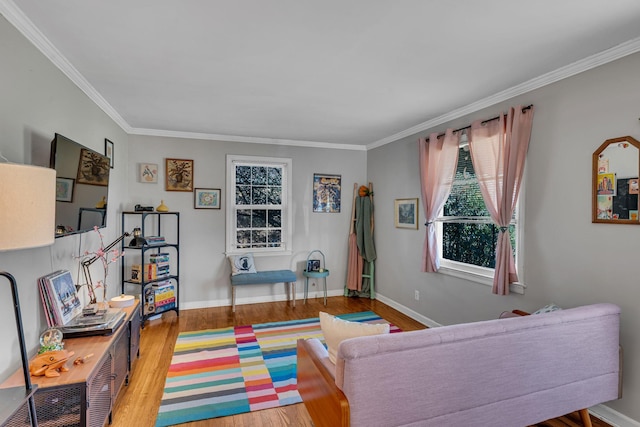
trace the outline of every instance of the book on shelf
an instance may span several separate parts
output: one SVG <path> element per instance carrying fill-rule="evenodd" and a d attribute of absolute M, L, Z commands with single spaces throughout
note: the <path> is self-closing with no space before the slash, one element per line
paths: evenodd
<path fill-rule="evenodd" d="M 170 254 L 168 253 L 158 252 L 160 253 L 151 254 L 149 257 L 151 263 L 160 264 L 168 264 L 170 260 Z"/>
<path fill-rule="evenodd" d="M 165 244 L 165 240 L 164 236 L 145 236 L 144 238 L 146 241 L 148 246 L 161 245 Z"/>

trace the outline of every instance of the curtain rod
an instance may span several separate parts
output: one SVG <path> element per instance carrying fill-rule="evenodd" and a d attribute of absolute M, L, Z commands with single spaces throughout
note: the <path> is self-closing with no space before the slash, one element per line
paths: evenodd
<path fill-rule="evenodd" d="M 484 124 L 494 120 L 498 120 L 501 116 L 497 116 L 483 121 L 482 120 L 481 124 Z M 453 132 L 459 132 L 463 130 L 470 129 L 472 125 L 467 125 L 469 126 L 462 127 L 454 130 Z M 523 106 L 521 111 L 524 113 L 527 110 L 531 109 L 533 107 L 533 103 L 529 105 L 524 107 Z M 443 134 L 438 134 L 437 138 L 439 138 L 445 135 L 445 133 L 441 133 Z"/>

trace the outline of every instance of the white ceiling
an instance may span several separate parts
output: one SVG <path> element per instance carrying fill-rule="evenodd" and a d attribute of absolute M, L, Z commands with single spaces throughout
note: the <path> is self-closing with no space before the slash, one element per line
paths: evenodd
<path fill-rule="evenodd" d="M 129 133 L 339 147 L 354 149 L 381 145 L 576 73 L 640 50 L 640 2 L 636 0 L 455 0 L 13 0 L 0 0 L 0 12 L 31 40 Z"/>

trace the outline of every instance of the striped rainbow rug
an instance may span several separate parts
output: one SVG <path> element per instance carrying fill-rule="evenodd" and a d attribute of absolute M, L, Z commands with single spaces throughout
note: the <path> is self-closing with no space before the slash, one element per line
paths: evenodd
<path fill-rule="evenodd" d="M 156 422 L 157 427 L 165 426 L 277 407 L 302 402 L 296 387 L 296 340 L 303 338 L 319 338 L 324 342 L 318 317 L 308 319 L 269 323 L 181 333 L 178 337 L 166 381 L 162 400 Z M 372 323 L 385 323 L 384 319 L 370 311 L 337 316 L 345 320 Z M 400 332 L 399 328 L 391 325 L 391 332 Z"/>

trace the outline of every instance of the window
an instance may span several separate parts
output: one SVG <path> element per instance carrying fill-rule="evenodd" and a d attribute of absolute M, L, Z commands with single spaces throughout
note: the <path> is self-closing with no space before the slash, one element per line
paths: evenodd
<path fill-rule="evenodd" d="M 226 248 L 227 254 L 250 252 L 254 253 L 291 254 L 291 196 L 290 187 L 291 159 L 227 155 L 227 227 Z"/>
<path fill-rule="evenodd" d="M 466 278 L 472 276 L 492 279 L 495 266 L 495 253 L 499 228 L 493 222 L 485 205 L 471 159 L 468 144 L 461 142 L 456 173 L 450 194 L 438 219 L 438 238 L 440 246 L 441 262 L 444 272 L 456 271 Z M 520 206 L 517 206 L 509 228 L 512 246 L 517 266 L 519 239 L 518 214 Z M 480 281 L 490 283 L 485 279 Z"/>

